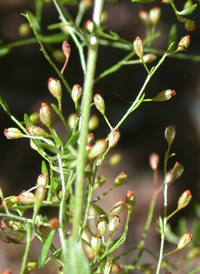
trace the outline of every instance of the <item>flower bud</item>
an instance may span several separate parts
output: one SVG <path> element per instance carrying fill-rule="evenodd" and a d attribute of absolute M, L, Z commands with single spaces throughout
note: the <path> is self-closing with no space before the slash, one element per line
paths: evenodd
<path fill-rule="evenodd" d="M 39 185 L 36 190 L 35 195 L 35 201 L 39 204 L 40 204 L 45 200 L 46 196 L 46 190 L 44 186 L 45 185 Z"/>
<path fill-rule="evenodd" d="M 159 162 L 159 155 L 155 153 L 153 153 L 150 155 L 149 162 L 150 166 L 152 169 L 153 170 L 157 170 L 157 169 Z"/>
<path fill-rule="evenodd" d="M 100 94 L 95 94 L 94 99 L 94 103 L 96 107 L 100 112 L 104 117 L 105 115 L 105 104 L 104 100 Z"/>
<path fill-rule="evenodd" d="M 183 166 L 179 163 L 177 162 L 176 162 L 172 171 L 173 177 L 175 179 L 179 178 L 182 174 L 184 170 Z"/>
<path fill-rule="evenodd" d="M 173 173 L 172 175 L 172 170 L 168 171 L 170 172 L 167 172 L 166 180 L 167 184 L 173 183 L 172 182 L 174 178 Z"/>
<path fill-rule="evenodd" d="M 48 183 L 48 177 L 47 173 L 43 173 L 39 175 L 37 179 L 37 184 L 39 185 L 43 185 L 45 187 Z"/>
<path fill-rule="evenodd" d="M 171 145 L 173 143 L 175 136 L 176 133 L 175 126 L 171 125 L 167 127 L 165 131 L 165 137 L 169 145 Z"/>
<path fill-rule="evenodd" d="M 119 131 L 119 129 L 114 129 L 116 130 L 112 131 L 111 132 L 109 135 L 108 139 L 109 143 L 109 147 L 113 147 L 117 144 L 119 140 L 121 135 Z"/>
<path fill-rule="evenodd" d="M 32 113 L 29 117 L 29 118 L 33 124 L 35 124 L 39 122 L 39 113 L 37 112 Z"/>
<path fill-rule="evenodd" d="M 68 124 L 71 129 L 73 129 L 74 126 L 77 118 L 77 114 L 75 113 L 71 113 L 73 114 L 69 115 L 68 120 Z"/>
<path fill-rule="evenodd" d="M 62 87 L 60 83 L 60 80 L 55 79 L 53 78 L 49 78 L 48 83 L 48 88 L 50 92 L 57 100 L 61 100 L 62 96 Z"/>
<path fill-rule="evenodd" d="M 156 26 L 160 18 L 161 12 L 160 8 L 156 7 L 155 7 L 149 11 L 149 17 L 150 21 L 154 27 Z"/>
<path fill-rule="evenodd" d="M 3 203 L 2 201 L 2 206 L 5 207 L 4 203 L 5 201 L 6 206 L 9 208 L 16 204 L 18 201 L 17 197 L 15 196 L 10 196 L 6 198 L 5 198 Z"/>
<path fill-rule="evenodd" d="M 102 140 L 98 140 L 91 149 L 88 154 L 88 158 L 90 159 L 94 158 L 98 156 L 106 150 L 107 146 L 107 144 L 106 139 L 100 139 Z"/>
<path fill-rule="evenodd" d="M 45 226 L 41 225 L 39 227 L 39 232 L 41 236 L 43 239 L 47 239 L 49 235 L 49 231 Z"/>
<path fill-rule="evenodd" d="M 133 47 L 136 54 L 140 59 L 143 59 L 144 52 L 143 47 L 143 42 L 140 37 L 137 36 L 133 43 Z"/>
<path fill-rule="evenodd" d="M 129 211 L 133 211 L 133 210 L 135 207 L 136 201 L 134 193 L 134 191 L 128 190 L 126 196 L 126 200 L 127 210 Z"/>
<path fill-rule="evenodd" d="M 51 115 L 49 106 L 45 103 L 42 103 L 41 106 L 39 113 L 41 122 L 48 127 L 50 127 L 51 123 Z"/>
<path fill-rule="evenodd" d="M 65 54 L 66 59 L 65 63 L 61 71 L 61 73 L 62 75 L 68 62 L 71 51 L 71 49 L 69 43 L 66 41 L 64 41 L 62 45 L 62 49 L 64 56 Z"/>
<path fill-rule="evenodd" d="M 122 158 L 121 154 L 119 153 L 114 153 L 110 158 L 109 163 L 111 166 L 115 166 L 119 164 L 121 162 Z"/>
<path fill-rule="evenodd" d="M 52 56 L 55 61 L 59 63 L 63 63 L 65 60 L 65 56 L 61 50 L 57 49 L 52 52 Z"/>
<path fill-rule="evenodd" d="M 24 272 L 24 274 L 28 274 L 37 267 L 37 261 L 35 260 L 30 261 L 28 262 Z"/>
<path fill-rule="evenodd" d="M 106 173 L 102 173 L 102 174 L 98 176 L 95 180 L 94 184 L 94 188 L 93 189 L 95 190 L 100 187 L 106 182 L 107 178 L 107 174 Z"/>
<path fill-rule="evenodd" d="M 46 131 L 41 128 L 37 126 L 28 126 L 27 128 L 26 126 L 26 130 L 31 134 L 29 135 L 35 136 L 48 137 L 50 136 Z"/>
<path fill-rule="evenodd" d="M 89 126 L 88 124 L 89 131 L 93 131 L 98 128 L 99 124 L 99 119 L 97 115 L 92 115 L 89 120 Z"/>
<path fill-rule="evenodd" d="M 187 206 L 190 202 L 192 198 L 192 194 L 191 194 L 190 190 L 186 190 L 180 197 L 178 201 L 178 208 L 179 210 Z"/>
<path fill-rule="evenodd" d="M 117 215 L 114 216 L 110 219 L 108 228 L 109 228 L 110 235 L 111 235 L 118 230 L 119 225 L 120 221 L 120 220 L 119 216 L 115 216 Z"/>
<path fill-rule="evenodd" d="M 101 237 L 96 235 L 95 233 L 91 239 L 91 247 L 95 256 L 98 255 L 99 251 L 100 253 L 101 247 Z"/>
<path fill-rule="evenodd" d="M 148 28 L 150 26 L 150 22 L 148 12 L 145 10 L 143 10 L 139 12 L 139 17 L 141 21 L 145 28 Z"/>
<path fill-rule="evenodd" d="M 192 239 L 192 234 L 188 233 L 185 233 L 180 239 L 177 246 L 178 249 L 182 249 L 186 247 L 188 245 Z"/>
<path fill-rule="evenodd" d="M 140 265 L 135 268 L 141 272 L 145 273 L 152 274 L 154 269 L 152 265 L 150 264 L 142 264 L 144 265 Z"/>
<path fill-rule="evenodd" d="M 97 227 L 99 231 L 101 236 L 104 236 L 106 232 L 107 224 L 104 218 L 102 217 L 101 216 L 97 222 Z"/>
<path fill-rule="evenodd" d="M 187 31 L 194 31 L 195 29 L 195 22 L 191 20 L 187 19 L 186 19 L 185 23 L 185 27 Z"/>
<path fill-rule="evenodd" d="M 90 143 L 92 143 L 94 140 L 94 134 L 93 133 L 89 133 L 88 136 L 87 142 Z"/>
<path fill-rule="evenodd" d="M 168 89 L 163 91 L 162 90 L 159 94 L 158 92 L 157 96 L 152 100 L 156 101 L 160 101 L 158 102 L 164 101 L 171 100 L 169 99 L 173 98 L 176 94 L 175 90 Z"/>
<path fill-rule="evenodd" d="M 90 21 L 92 20 L 87 20 L 84 25 L 88 32 L 91 33 L 94 31 L 94 22 Z"/>
<path fill-rule="evenodd" d="M 108 22 L 109 14 L 107 11 L 103 10 L 102 14 L 101 12 L 101 16 L 100 20 L 101 24 L 104 24 L 104 26 L 106 22 L 107 23 Z"/>
<path fill-rule="evenodd" d="M 108 259 L 105 265 L 103 270 L 103 274 L 111 274 L 112 272 L 113 262 L 112 261 L 108 261 Z"/>
<path fill-rule="evenodd" d="M 120 269 L 119 265 L 114 263 L 112 268 L 112 272 L 115 274 L 117 274 L 121 272 L 121 267 Z"/>
<path fill-rule="evenodd" d="M 34 203 L 35 196 L 34 195 L 32 192 L 27 192 L 25 191 L 23 192 L 17 196 L 18 202 L 23 205 L 30 205 Z"/>
<path fill-rule="evenodd" d="M 193 4 L 192 0 L 189 0 L 185 2 L 183 9 L 187 9 L 187 8 L 192 6 Z"/>
<path fill-rule="evenodd" d="M 82 94 L 82 87 L 80 85 L 76 84 L 77 85 L 74 85 L 72 89 L 71 96 L 75 104 L 77 104 L 77 103 L 79 100 Z"/>
<path fill-rule="evenodd" d="M 23 134 L 19 129 L 15 128 L 7 128 L 9 129 L 4 129 L 4 134 L 7 139 L 18 139 L 23 137 Z"/>
<path fill-rule="evenodd" d="M 120 213 L 126 208 L 126 204 L 124 200 L 121 200 L 119 201 L 115 204 L 113 206 L 109 212 L 108 215 L 112 216 L 116 215 Z"/>
<path fill-rule="evenodd" d="M 183 51 L 183 50 L 186 51 L 189 46 L 190 42 L 190 35 L 187 35 L 183 37 L 178 44 L 178 46 L 176 50 L 176 52 Z"/>
<path fill-rule="evenodd" d="M 157 57 L 155 54 L 150 53 L 145 55 L 144 54 L 143 59 L 144 63 L 150 63 L 154 61 Z"/>
<path fill-rule="evenodd" d="M 53 230 L 57 230 L 59 227 L 59 222 L 58 218 L 52 218 L 54 219 L 50 219 L 49 222 L 50 228 Z"/>
<path fill-rule="evenodd" d="M 31 29 L 29 24 L 27 23 L 22 23 L 19 27 L 19 32 L 20 36 L 25 37 L 26 37 L 31 33 Z"/>
<path fill-rule="evenodd" d="M 126 174 L 123 172 L 121 172 L 115 179 L 115 185 L 116 187 L 121 186 L 127 182 L 127 174 Z"/>

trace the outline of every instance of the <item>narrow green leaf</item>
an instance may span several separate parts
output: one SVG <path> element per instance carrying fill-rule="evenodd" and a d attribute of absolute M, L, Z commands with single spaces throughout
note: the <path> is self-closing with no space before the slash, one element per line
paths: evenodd
<path fill-rule="evenodd" d="M 58 149 L 53 145 L 47 144 L 43 142 L 39 141 L 36 142 L 43 148 L 53 153 L 57 154 L 61 154 L 61 151 Z M 53 141 L 52 144 L 54 144 Z M 48 141 L 50 141 L 49 139 Z"/>
<path fill-rule="evenodd" d="M 10 48 L 6 47 L 2 47 L 4 48 L 0 48 L 0 57 L 2 57 L 9 53 L 10 52 Z"/>
<path fill-rule="evenodd" d="M 0 103 L 3 108 L 8 114 L 9 116 L 10 114 L 10 110 L 9 112 L 8 104 L 4 101 L 2 97 L 0 97 Z"/>
<path fill-rule="evenodd" d="M 175 45 L 176 41 L 177 43 L 177 28 L 176 24 L 173 24 L 171 27 L 169 34 L 168 44 L 168 48 L 173 42 L 175 42 L 171 48 L 170 48 L 169 52 L 173 52 L 174 51 L 176 46 Z"/>
<path fill-rule="evenodd" d="M 190 14 L 196 9 L 197 5 L 198 4 L 195 4 L 191 6 L 179 12 L 180 11 L 176 11 L 176 14 L 186 16 L 184 15 L 189 15 Z"/>
<path fill-rule="evenodd" d="M 90 274 L 90 269 L 88 260 L 82 248 L 79 244 L 79 241 L 75 240 L 72 238 L 71 238 L 67 241 L 66 246 L 66 254 L 64 254 L 64 268 L 63 270 L 64 274 Z"/>
<path fill-rule="evenodd" d="M 48 253 L 50 250 L 51 244 L 54 236 L 55 230 L 52 230 L 48 236 L 48 237 L 45 242 L 42 249 L 41 253 L 38 259 L 38 268 L 41 269 L 44 267 L 45 263 Z"/>
<path fill-rule="evenodd" d="M 42 161 L 41 172 L 42 173 L 46 173 L 48 177 L 48 169 L 46 164 L 45 161 Z"/>
<path fill-rule="evenodd" d="M 194 220 L 192 227 L 192 232 L 193 238 L 192 240 L 193 246 L 198 246 L 200 237 L 199 233 L 200 229 L 199 221 L 198 220 Z"/>
<path fill-rule="evenodd" d="M 26 11 L 25 14 L 21 14 L 27 18 L 29 17 L 31 22 L 34 26 L 37 31 L 40 32 L 41 30 L 41 28 L 34 14 L 29 11 Z"/>
<path fill-rule="evenodd" d="M 79 131 L 76 131 L 68 140 L 66 144 L 65 143 L 65 148 L 67 148 L 70 144 L 72 146 L 76 144 L 78 140 L 79 136 Z"/>
<path fill-rule="evenodd" d="M 56 144 L 57 145 L 59 145 L 62 149 L 63 147 L 63 143 L 61 139 L 57 133 L 55 129 L 53 129 L 54 136 Z"/>
<path fill-rule="evenodd" d="M 34 125 L 27 114 L 25 112 L 24 117 L 24 122 L 26 127 Z"/>
<path fill-rule="evenodd" d="M 106 222 L 108 223 L 108 219 L 107 215 L 104 210 L 95 204 L 91 204 L 91 205 L 99 214 L 104 216 Z"/>
<path fill-rule="evenodd" d="M 195 211 L 197 215 L 198 218 L 200 218 L 200 203 L 197 203 L 195 206 Z"/>

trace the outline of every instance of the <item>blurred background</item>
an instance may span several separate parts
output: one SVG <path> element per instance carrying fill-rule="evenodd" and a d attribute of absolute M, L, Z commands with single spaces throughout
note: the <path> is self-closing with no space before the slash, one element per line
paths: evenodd
<path fill-rule="evenodd" d="M 130 115 L 120 129 L 121 138 L 115 150 L 123 155 L 123 162 L 116 168 L 105 167 L 111 186 L 114 178 L 122 171 L 128 174 L 128 182 L 121 191 L 116 190 L 105 203 L 105 210 L 120 199 L 124 199 L 128 189 L 135 190 L 137 201 L 137 206 L 130 222 L 129 245 L 137 242 L 138 233 L 142 231 L 152 193 L 152 175 L 149 165 L 149 156 L 153 151 L 160 155 L 159 176 L 160 183 L 162 182 L 164 154 L 168 146 L 164 138 L 165 128 L 169 125 L 175 125 L 177 134 L 171 151 L 177 154 L 169 162 L 169 168 L 173 167 L 176 160 L 184 166 L 185 170 L 181 178 L 169 187 L 169 212 L 176 208 L 177 201 L 181 194 L 187 189 L 191 190 L 193 197 L 191 204 L 172 220 L 172 228 L 176 230 L 178 217 L 185 216 L 191 221 L 195 216 L 194 206 L 200 201 L 200 82 L 199 78 L 200 64 L 192 61 L 168 58 L 152 78 L 145 92 L 147 98 L 152 98 L 164 89 L 172 89 L 176 91 L 176 95 L 172 100 L 165 102 L 143 103 L 135 112 Z M 47 82 L 50 77 L 57 77 L 56 73 L 44 57 L 37 42 L 28 45 L 13 48 L 10 53 L 0 59 L 0 95 L 8 103 L 11 113 L 22 122 L 24 113 L 30 114 L 39 110 L 41 102 L 56 104 L 56 100 L 48 93 Z M 30 149 L 29 141 L 23 139 L 15 140 L 7 140 L 3 134 L 4 129 L 15 125 L 1 107 L 0 110 L 0 185 L 5 196 L 16 195 L 35 184 L 41 168 L 41 158 L 36 152 Z M 156 6 L 161 7 L 161 17 L 158 27 L 163 30 L 160 38 L 154 41 L 153 46 L 158 49 L 166 50 L 169 30 L 174 22 L 178 28 L 178 42 L 183 36 L 188 35 L 183 23 L 179 23 L 171 7 L 158 1 L 148 4 L 139 4 L 133 3 L 129 0 L 117 1 L 117 3 L 105 2 L 105 9 L 108 15 L 106 31 L 112 30 L 131 42 L 138 36 L 145 39 L 145 30 L 139 19 L 138 14 L 140 10 L 149 10 Z M 94 85 L 94 93 L 100 93 L 104 98 L 106 105 L 106 114 L 113 126 L 119 121 L 137 95 L 146 77 L 146 73 L 142 64 L 133 66 L 124 66 L 117 72 L 108 76 Z M 2 45 L 13 43 L 20 40 L 34 37 L 32 31 L 27 38 L 23 38 L 19 32 L 19 26 L 27 21 L 21 14 L 28 10 L 34 13 L 35 2 L 31 0 L 0 0 L 0 40 Z M 71 55 L 64 75 L 71 87 L 75 84 L 83 85 L 83 81 L 78 52 L 72 40 L 68 40 L 71 47 Z M 100 46 L 96 75 L 102 72 L 126 56 L 129 52 L 108 47 Z M 17 274 L 20 266 L 15 265 L 16 252 L 23 252 L 25 247 L 9 245 L 0 242 L 2 262 L 0 266 L 0 271 L 7 267 Z M 56 32 L 47 29 L 47 26 L 59 21 L 58 15 L 51 0 L 44 4 L 42 16 L 42 32 L 45 36 Z M 200 55 L 200 25 L 199 6 L 190 18 L 196 22 L 196 31 L 189 33 L 191 42 L 186 54 Z M 96 109 L 92 107 L 92 113 L 98 114 L 100 121 L 100 127 L 95 133 L 95 138 L 104 138 L 110 130 Z M 67 90 L 63 90 L 63 109 L 66 116 L 75 111 Z M 61 43 L 50 46 L 45 45 L 51 57 L 55 50 L 61 49 Z M 158 200 L 155 219 L 162 213 L 162 193 Z M 150 238 L 149 246 L 158 244 L 153 237 L 160 237 L 153 232 Z M 77 13 L 77 7 L 69 4 L 69 10 L 74 17 Z M 62 133 L 59 122 L 55 117 L 54 125 L 56 129 Z M 92 16 L 89 10 L 84 17 L 83 23 Z M 182 1 L 176 1 L 177 8 L 181 10 L 183 6 Z M 56 62 L 58 68 L 62 69 L 63 63 Z M 103 191 L 108 190 L 109 186 L 105 185 Z M 157 62 L 156 60 L 149 68 Z"/>

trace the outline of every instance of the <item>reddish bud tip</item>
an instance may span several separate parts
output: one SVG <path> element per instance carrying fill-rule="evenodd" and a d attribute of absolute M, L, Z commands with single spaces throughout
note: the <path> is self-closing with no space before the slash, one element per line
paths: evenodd
<path fill-rule="evenodd" d="M 107 144 L 106 139 L 100 139 L 102 140 L 98 140 L 91 149 L 88 154 L 88 158 L 90 159 L 94 158 L 98 156 L 106 150 L 107 146 Z"/>
<path fill-rule="evenodd" d="M 116 215 L 120 213 L 126 208 L 126 204 L 124 200 L 121 200 L 119 201 L 115 204 L 113 206 L 109 212 L 108 215 L 112 216 Z"/>
<path fill-rule="evenodd" d="M 143 47 L 143 43 L 140 37 L 137 36 L 133 43 L 133 47 L 136 54 L 140 59 L 143 59 L 144 51 Z"/>
<path fill-rule="evenodd" d="M 95 94 L 94 99 L 94 103 L 96 107 L 101 113 L 104 117 L 105 115 L 105 104 L 104 100 L 100 94 Z"/>
<path fill-rule="evenodd" d="M 57 230 L 59 227 L 59 222 L 58 218 L 54 218 L 50 220 L 49 219 L 49 224 L 51 229 L 53 230 Z"/>
<path fill-rule="evenodd" d="M 111 132 L 109 135 L 108 139 L 109 143 L 109 147 L 113 147 L 117 144 L 119 140 L 121 135 L 119 131 L 119 129 L 114 129 L 116 130 L 112 131 Z"/>
<path fill-rule="evenodd" d="M 127 174 L 126 174 L 123 172 L 121 172 L 115 179 L 115 185 L 116 187 L 124 185 L 127 181 L 128 177 Z"/>
<path fill-rule="evenodd" d="M 151 24 L 155 27 L 159 21 L 161 13 L 161 12 L 160 8 L 156 7 L 155 7 L 149 11 L 149 17 Z"/>
<path fill-rule="evenodd" d="M 119 224 L 120 224 L 120 220 L 119 216 L 113 216 L 109 222 L 109 226 L 108 226 L 110 234 L 111 235 L 118 230 Z"/>
<path fill-rule="evenodd" d="M 35 197 L 33 193 L 29 192 L 25 192 L 25 191 L 23 192 L 19 195 L 17 197 L 19 203 L 25 205 L 30 205 L 34 203 L 34 201 Z"/>
<path fill-rule="evenodd" d="M 171 125 L 167 127 L 165 131 L 165 137 L 169 145 L 171 145 L 173 143 L 175 136 L 176 133 L 175 126 Z"/>
<path fill-rule="evenodd" d="M 189 233 L 185 233 L 180 239 L 178 243 L 178 244 L 177 248 L 180 249 L 182 249 L 188 245 L 192 239 L 192 234 Z"/>
<path fill-rule="evenodd" d="M 187 31 L 194 31 L 196 27 L 195 26 L 195 22 L 191 20 L 187 19 L 186 19 L 185 23 L 185 27 Z"/>
<path fill-rule="evenodd" d="M 128 190 L 126 196 L 126 200 L 127 210 L 132 212 L 135 207 L 136 201 L 134 191 Z"/>
<path fill-rule="evenodd" d="M 179 210 L 187 206 L 190 202 L 192 198 L 192 194 L 191 194 L 190 190 L 186 190 L 180 197 L 178 201 L 178 208 Z"/>
<path fill-rule="evenodd" d="M 178 44 L 178 46 L 175 52 L 184 51 L 186 51 L 189 46 L 190 42 L 190 35 L 187 35 L 183 37 Z"/>
<path fill-rule="evenodd" d="M 158 94 L 154 99 L 154 101 L 158 101 L 160 102 L 169 100 L 175 96 L 176 94 L 175 90 L 168 89 L 163 91 L 162 91 L 159 93 Z"/>

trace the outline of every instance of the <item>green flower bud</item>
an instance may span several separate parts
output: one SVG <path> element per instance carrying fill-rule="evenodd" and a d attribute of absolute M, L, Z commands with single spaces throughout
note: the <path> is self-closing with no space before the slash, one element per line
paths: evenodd
<path fill-rule="evenodd" d="M 182 174 L 184 170 L 183 166 L 179 163 L 177 162 L 176 162 L 173 169 L 172 170 L 173 179 L 178 179 Z"/>
<path fill-rule="evenodd" d="M 140 59 L 143 59 L 144 51 L 143 46 L 143 42 L 140 37 L 137 36 L 133 43 L 133 47 L 136 54 Z"/>
<path fill-rule="evenodd" d="M 114 129 L 116 130 L 112 131 L 111 132 L 109 135 L 108 139 L 109 143 L 109 147 L 113 147 L 117 144 L 119 140 L 121 135 L 120 134 L 119 129 Z"/>
<path fill-rule="evenodd" d="M 115 166 L 119 164 L 121 162 L 122 158 L 121 154 L 119 153 L 114 153 L 110 158 L 109 163 L 111 166 Z"/>
<path fill-rule="evenodd" d="M 95 180 L 94 184 L 94 188 L 93 189 L 95 190 L 100 187 L 106 182 L 107 178 L 107 174 L 106 173 L 102 173 L 102 174 L 98 176 Z"/>
<path fill-rule="evenodd" d="M 101 217 L 97 222 L 97 227 L 99 231 L 101 236 L 104 236 L 106 232 L 107 224 L 105 220 L 105 218 Z"/>
<path fill-rule="evenodd" d="M 7 128 L 9 129 L 4 129 L 4 134 L 7 139 L 18 139 L 23 137 L 23 134 L 19 129 L 15 128 Z"/>
<path fill-rule="evenodd" d="M 159 162 L 159 155 L 155 153 L 153 153 L 150 155 L 149 162 L 150 166 L 152 169 L 153 170 L 157 170 L 157 169 Z"/>
<path fill-rule="evenodd" d="M 148 28 L 150 25 L 150 21 L 148 13 L 146 10 L 143 10 L 139 12 L 139 17 L 141 21 L 145 28 Z"/>
<path fill-rule="evenodd" d="M 35 260 L 30 261 L 28 262 L 24 272 L 24 274 L 28 274 L 34 270 L 37 266 L 37 261 Z"/>
<path fill-rule="evenodd" d="M 171 125 L 167 127 L 165 131 L 165 137 L 168 143 L 169 144 L 171 145 L 173 143 L 175 136 L 176 133 L 175 126 Z"/>
<path fill-rule="evenodd" d="M 154 27 L 156 26 L 159 21 L 161 13 L 161 12 L 160 8 L 156 7 L 155 7 L 149 11 L 149 17 L 150 21 Z"/>
<path fill-rule="evenodd" d="M 103 270 L 103 274 L 111 274 L 112 272 L 113 262 L 112 261 L 108 261 L 108 259 L 105 265 Z"/>
<path fill-rule="evenodd" d="M 120 213 L 126 208 L 126 204 L 124 200 L 121 200 L 119 201 L 115 204 L 113 206 L 109 212 L 108 215 L 112 216 L 116 215 Z"/>
<path fill-rule="evenodd" d="M 73 129 L 74 126 L 77 118 L 77 114 L 75 113 L 71 113 L 73 114 L 69 115 L 68 119 L 68 123 L 70 128 Z"/>
<path fill-rule="evenodd" d="M 98 255 L 99 251 L 100 253 L 101 247 L 101 237 L 96 235 L 95 233 L 91 239 L 91 247 L 93 252 L 95 256 Z"/>
<path fill-rule="evenodd" d="M 134 193 L 134 191 L 128 190 L 126 196 L 126 200 L 127 210 L 129 211 L 133 211 L 133 210 L 135 207 L 136 201 Z"/>
<path fill-rule="evenodd" d="M 46 131 L 41 128 L 37 126 L 28 126 L 27 128 L 26 126 L 26 130 L 31 134 L 29 135 L 35 136 L 48 137 L 50 136 Z"/>
<path fill-rule="evenodd" d="M 121 269 L 118 264 L 114 263 L 112 268 L 112 272 L 115 274 L 117 274 L 121 272 Z"/>
<path fill-rule="evenodd" d="M 45 226 L 41 225 L 39 227 L 39 232 L 41 236 L 43 239 L 47 239 L 49 235 L 49 231 Z"/>
<path fill-rule="evenodd" d="M 29 117 L 32 123 L 35 124 L 39 122 L 39 113 L 37 112 L 33 112 L 35 113 L 32 113 Z"/>
<path fill-rule="evenodd" d="M 16 204 L 18 201 L 17 197 L 15 196 L 10 196 L 6 198 L 5 198 L 3 203 L 2 201 L 2 206 L 5 207 L 4 203 L 5 201 L 6 206 L 9 208 Z"/>
<path fill-rule="evenodd" d="M 89 131 L 93 131 L 98 128 L 99 124 L 99 119 L 97 115 L 92 115 L 89 120 L 89 126 L 88 124 L 89 130 Z"/>
<path fill-rule="evenodd" d="M 141 272 L 149 274 L 152 274 L 154 269 L 152 265 L 150 264 L 142 264 L 144 265 L 140 265 L 135 268 Z"/>
<path fill-rule="evenodd" d="M 39 185 L 36 190 L 35 195 L 35 201 L 39 204 L 40 204 L 45 200 L 46 196 L 46 190 L 44 185 Z"/>
<path fill-rule="evenodd" d="M 104 100 L 100 94 L 95 94 L 94 99 L 94 103 L 96 107 L 100 112 L 104 117 L 105 115 L 105 104 Z"/>
<path fill-rule="evenodd" d="M 48 88 L 50 92 L 57 100 L 61 100 L 62 96 L 62 87 L 60 83 L 60 80 L 55 79 L 53 78 L 49 78 L 48 83 Z"/>
<path fill-rule="evenodd" d="M 153 100 L 156 101 L 160 101 L 158 102 L 164 101 L 171 100 L 169 99 L 173 98 L 176 94 L 175 90 L 168 89 L 163 91 L 162 91 L 159 93 L 158 94 Z"/>
<path fill-rule="evenodd" d="M 100 139 L 102 140 L 98 140 L 91 149 L 88 154 L 88 158 L 90 159 L 94 158 L 98 156 L 106 150 L 107 146 L 107 144 L 106 139 Z"/>
<path fill-rule="evenodd" d="M 184 51 L 182 50 L 186 51 L 189 46 L 190 42 L 190 35 L 187 35 L 183 37 L 178 44 L 178 46 L 175 52 Z"/>
<path fill-rule="evenodd" d="M 179 210 L 187 206 L 190 202 L 192 198 L 192 194 L 191 194 L 190 190 L 186 190 L 180 197 L 178 201 L 178 208 Z"/>
<path fill-rule="evenodd" d="M 150 53 L 145 55 L 144 54 L 143 59 L 144 63 L 150 63 L 154 61 L 157 57 L 155 54 Z"/>
<path fill-rule="evenodd" d="M 127 182 L 127 174 L 126 174 L 123 172 L 121 172 L 115 179 L 115 185 L 116 187 L 121 186 Z"/>
<path fill-rule="evenodd" d="M 84 25 L 87 30 L 90 34 L 93 33 L 95 25 L 93 24 L 95 23 L 90 20 L 87 20 Z"/>
<path fill-rule="evenodd" d="M 194 31 L 196 27 L 195 26 L 195 22 L 191 20 L 187 19 L 186 19 L 185 23 L 185 27 L 187 31 Z"/>
<path fill-rule="evenodd" d="M 48 127 L 50 127 L 51 123 L 51 115 L 49 106 L 45 103 L 42 103 L 41 106 L 39 113 L 41 122 Z"/>
<path fill-rule="evenodd" d="M 19 27 L 19 32 L 20 36 L 24 37 L 28 36 L 31 32 L 31 29 L 29 24 L 27 23 L 22 23 Z"/>
<path fill-rule="evenodd" d="M 22 193 L 17 196 L 18 202 L 23 205 L 30 205 L 34 203 L 34 201 L 35 197 L 33 193 L 24 191 Z"/>
<path fill-rule="evenodd" d="M 71 94 L 72 100 L 73 100 L 76 105 L 77 103 L 81 97 L 82 93 L 82 87 L 79 85 L 77 84 L 73 86 Z"/>
<path fill-rule="evenodd" d="M 115 216 L 117 215 L 113 216 L 109 222 L 109 226 L 108 226 L 110 234 L 111 235 L 118 230 L 119 225 L 120 221 L 120 220 L 119 216 Z"/>
<path fill-rule="evenodd" d="M 48 177 L 47 173 L 43 173 L 39 175 L 37 179 L 37 184 L 39 185 L 43 185 L 45 187 L 48 183 Z"/>
<path fill-rule="evenodd" d="M 180 239 L 177 246 L 178 249 L 182 249 L 186 247 L 188 245 L 192 239 L 192 234 L 188 233 L 185 233 Z"/>

